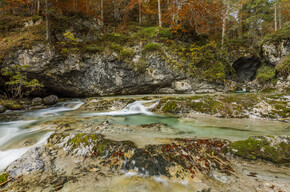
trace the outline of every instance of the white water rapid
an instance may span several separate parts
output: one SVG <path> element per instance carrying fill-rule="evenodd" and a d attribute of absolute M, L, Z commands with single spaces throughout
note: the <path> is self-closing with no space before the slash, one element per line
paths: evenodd
<path fill-rule="evenodd" d="M 47 120 L 60 115 L 65 112 L 75 110 L 79 108 L 82 104 L 84 103 L 78 100 L 73 100 L 75 101 L 61 102 L 54 106 L 49 108 L 37 110 L 21 113 L 18 118 L 22 120 L 0 122 L 0 171 L 2 171 L 11 163 L 15 160 L 19 158 L 25 153 L 32 148 L 44 144 L 52 133 L 52 131 L 47 127 L 36 126 Z M 27 144 L 23 143 L 29 143 Z"/>
<path fill-rule="evenodd" d="M 156 115 L 148 110 L 152 108 L 154 108 L 159 102 L 159 100 L 150 100 L 148 101 L 136 101 L 127 105 L 124 109 L 117 111 L 104 112 L 98 113 L 92 113 L 84 115 L 86 116 L 122 116 L 129 115 L 142 114 L 151 116 Z M 146 107 L 144 104 L 150 104 L 148 103 L 154 103 Z"/>

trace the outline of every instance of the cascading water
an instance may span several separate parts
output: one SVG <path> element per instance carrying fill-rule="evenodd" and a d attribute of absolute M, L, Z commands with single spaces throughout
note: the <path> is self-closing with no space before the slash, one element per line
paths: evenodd
<path fill-rule="evenodd" d="M 20 157 L 26 152 L 32 148 L 40 145 L 46 142 L 52 132 L 47 128 L 41 126 L 37 127 L 36 125 L 41 124 L 47 118 L 51 118 L 56 117 L 60 115 L 65 112 L 75 110 L 79 108 L 82 104 L 84 103 L 78 100 L 74 100 L 76 101 L 61 102 L 54 106 L 49 108 L 43 109 L 27 112 L 20 114 L 19 118 L 26 120 L 21 120 L 6 122 L 0 122 L 0 171 L 2 171 L 12 162 Z M 22 145 L 26 142 L 30 142 L 33 144 L 28 144 L 28 146 Z"/>
<path fill-rule="evenodd" d="M 93 113 L 87 114 L 84 116 L 117 116 L 134 115 L 141 114 L 153 116 L 154 115 L 156 115 L 148 110 L 152 108 L 153 108 L 160 102 L 157 100 L 151 100 L 147 101 L 136 101 L 132 103 L 127 105 L 124 109 L 118 111 L 114 111 L 98 113 Z M 154 103 L 146 107 L 144 104 L 151 104 L 149 103 Z"/>

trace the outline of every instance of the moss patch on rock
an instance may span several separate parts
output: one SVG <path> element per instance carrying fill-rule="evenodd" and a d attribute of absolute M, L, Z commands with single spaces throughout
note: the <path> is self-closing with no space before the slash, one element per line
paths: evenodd
<path fill-rule="evenodd" d="M 237 141 L 230 144 L 230 148 L 232 153 L 236 155 L 247 159 L 251 159 L 254 160 L 258 158 L 263 159 L 279 164 L 283 164 L 290 165 L 290 138 L 286 136 L 259 136 L 257 137 L 250 137 L 249 139 L 241 141 Z"/>
<path fill-rule="evenodd" d="M 2 183 L 6 181 L 7 181 L 8 177 L 9 177 L 9 173 L 3 173 L 1 174 L 0 175 L 0 183 Z"/>

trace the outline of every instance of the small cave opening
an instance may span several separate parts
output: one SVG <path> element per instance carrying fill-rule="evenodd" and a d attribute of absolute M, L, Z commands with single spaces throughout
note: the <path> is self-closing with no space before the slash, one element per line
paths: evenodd
<path fill-rule="evenodd" d="M 232 66 L 235 69 L 236 73 L 236 81 L 239 82 L 248 82 L 254 80 L 256 76 L 257 70 L 261 65 L 261 63 L 260 58 L 256 56 L 251 56 L 253 57 L 242 57 L 235 61 Z"/>

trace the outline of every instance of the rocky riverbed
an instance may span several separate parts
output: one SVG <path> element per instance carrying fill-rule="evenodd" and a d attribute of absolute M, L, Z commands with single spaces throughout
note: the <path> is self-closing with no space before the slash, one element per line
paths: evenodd
<path fill-rule="evenodd" d="M 206 108 L 189 108 L 189 103 L 195 103 L 198 98 L 186 97 L 137 96 L 139 97 L 103 98 L 90 98 L 83 102 L 70 102 L 78 105 L 73 110 L 64 108 L 67 104 L 63 103 L 61 108 L 65 113 L 56 107 L 49 109 L 32 112 L 42 117 L 40 122 L 30 125 L 29 129 L 45 130 L 50 133 L 46 144 L 36 145 L 37 141 L 31 140 L 23 140 L 26 146 L 34 146 L 18 159 L 10 164 L 0 177 L 0 190 L 5 191 L 168 191 L 282 191 L 289 191 L 290 167 L 290 148 L 289 125 L 286 118 L 282 121 L 281 111 L 277 111 L 275 121 L 259 120 L 253 119 L 254 123 L 238 122 L 244 119 L 235 119 L 235 123 L 230 123 L 233 119 L 220 119 L 220 125 L 217 117 L 207 116 L 215 114 L 206 112 L 201 116 L 199 109 Z M 243 114 L 247 110 L 251 110 L 255 103 L 248 107 L 243 106 L 252 96 L 258 99 L 270 98 L 280 104 L 285 104 L 287 109 L 288 95 L 264 95 L 243 95 L 244 101 L 240 103 L 238 94 L 235 101 Z M 228 102 L 232 95 L 209 96 L 221 104 Z M 171 101 L 178 102 L 175 106 L 177 110 L 161 110 Z M 209 104 L 207 96 L 199 96 L 199 101 L 205 105 Z M 270 133 L 277 136 L 253 136 L 248 139 L 244 138 L 253 135 L 264 135 Z M 29 118 L 29 113 L 21 116 L 23 120 Z M 265 101 L 274 107 L 276 103 Z M 200 135 L 199 131 L 204 131 L 204 136 Z M 191 125 L 188 129 L 184 128 Z M 163 112 L 159 114 L 155 112 Z"/>

